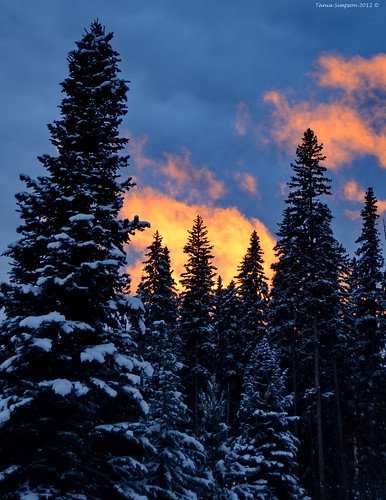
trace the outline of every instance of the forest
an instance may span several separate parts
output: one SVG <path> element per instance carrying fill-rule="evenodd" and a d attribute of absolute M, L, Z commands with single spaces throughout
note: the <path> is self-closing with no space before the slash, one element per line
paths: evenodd
<path fill-rule="evenodd" d="M 386 406 L 385 329 L 386 289 L 376 196 L 372 187 L 367 188 L 361 213 L 362 226 L 352 258 L 334 237 L 328 199 L 331 191 L 322 144 L 313 130 L 307 128 L 296 149 L 283 214 L 278 228 L 272 283 L 266 278 L 259 234 L 254 230 L 233 280 L 225 285 L 213 262 L 215 252 L 205 222 L 199 213 L 187 230 L 185 271 L 177 284 L 173 276 L 170 253 L 153 221 L 145 222 L 135 215 L 132 220 L 120 218 L 122 206 L 134 185 L 127 156 L 121 154 L 129 140 L 119 135 L 119 127 L 127 110 L 128 82 L 119 77 L 119 55 L 111 46 L 112 35 L 96 20 L 68 56 L 69 75 L 61 84 L 64 97 L 60 105 L 61 118 L 47 126 L 57 155 L 42 154 L 38 159 L 47 173 L 35 179 L 21 174 L 25 189 L 15 196 L 21 220 L 18 239 L 4 252 L 11 262 L 9 281 L 1 284 L 1 303 L 5 315 L 0 327 L 0 495 L 3 500 L 291 500 L 381 500 L 386 498 Z M 127 269 L 131 239 L 140 231 L 153 231 L 153 240 L 144 257 L 142 277 L 137 290 L 132 290 Z"/>

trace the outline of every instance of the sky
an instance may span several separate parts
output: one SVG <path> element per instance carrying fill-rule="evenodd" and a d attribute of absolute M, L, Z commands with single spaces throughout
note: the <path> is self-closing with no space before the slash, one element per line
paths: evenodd
<path fill-rule="evenodd" d="M 19 222 L 14 194 L 25 189 L 18 176 L 22 173 L 35 177 L 45 173 L 37 158 L 43 154 L 55 154 L 46 125 L 60 116 L 58 106 L 62 98 L 60 83 L 68 74 L 66 55 L 96 18 L 110 31 L 114 33 L 113 48 L 120 53 L 122 77 L 129 80 L 128 110 L 121 127 L 121 133 L 130 139 L 127 152 L 131 155 L 129 173 L 137 184 L 127 195 L 122 215 L 149 221 L 152 228 L 132 237 L 128 250 L 129 269 L 133 278 L 133 292 L 139 279 L 145 251 L 157 229 L 170 249 L 176 280 L 187 258 L 182 251 L 196 215 L 201 214 L 207 227 L 218 271 L 227 283 L 235 276 L 239 264 L 247 249 L 251 232 L 257 229 L 264 252 L 267 275 L 274 258 L 275 235 L 281 220 L 297 144 L 308 127 L 313 129 L 323 146 L 333 194 L 326 199 L 334 217 L 333 226 L 336 237 L 352 256 L 361 230 L 360 212 L 365 189 L 372 186 L 379 201 L 380 227 L 383 236 L 382 217 L 386 209 L 386 39 L 384 28 L 386 0 L 375 3 L 315 2 L 311 0 L 242 0 L 238 2 L 225 0 L 0 0 L 2 69 L 0 73 L 0 228 L 0 251 L 18 238 L 16 231 Z M 3 255 L 0 259 L 0 279 L 6 280 L 10 262 Z"/>

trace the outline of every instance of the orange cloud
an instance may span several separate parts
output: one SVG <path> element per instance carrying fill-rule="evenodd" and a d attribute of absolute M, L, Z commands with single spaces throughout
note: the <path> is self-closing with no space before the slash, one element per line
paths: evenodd
<path fill-rule="evenodd" d="M 320 86 L 340 88 L 349 93 L 356 91 L 366 93 L 368 96 L 369 91 L 378 89 L 382 90 L 386 90 L 386 54 L 380 53 L 368 59 L 360 56 L 355 56 L 349 59 L 339 55 L 324 55 L 319 58 L 317 63 L 318 67 L 318 71 L 315 76 Z"/>
<path fill-rule="evenodd" d="M 363 207 L 365 195 L 365 189 L 362 188 L 357 181 L 351 180 L 344 184 L 341 190 L 341 197 L 346 200 L 360 203 Z M 354 210 L 346 209 L 344 212 L 347 217 L 352 220 L 356 220 L 360 218 L 360 210 Z M 377 204 L 378 208 L 378 213 L 381 214 L 386 211 L 386 200 L 378 200 Z"/>
<path fill-rule="evenodd" d="M 309 127 L 313 129 L 324 146 L 324 151 L 327 157 L 326 166 L 334 170 L 347 166 L 356 158 L 371 155 L 376 157 L 381 167 L 386 168 L 386 130 L 385 97 L 383 93 L 386 87 L 386 54 L 380 54 L 368 60 L 362 57 L 355 57 L 348 59 L 335 55 L 321 56 L 317 63 L 317 71 L 313 74 L 319 86 L 343 90 L 340 94 L 333 93 L 327 98 L 327 102 L 319 102 L 312 99 L 299 101 L 289 101 L 284 92 L 276 91 L 267 92 L 263 97 L 264 101 L 273 105 L 272 117 L 273 123 L 270 134 L 276 143 L 287 150 L 296 147 L 300 142 L 304 131 Z"/>
<path fill-rule="evenodd" d="M 357 201 L 363 203 L 364 201 L 365 194 L 365 190 L 359 186 L 358 182 L 354 181 L 356 180 L 353 180 L 349 181 L 345 184 L 344 185 L 342 189 L 343 193 L 343 197 L 345 200 L 352 201 Z"/>
<path fill-rule="evenodd" d="M 242 101 L 237 104 L 236 111 L 236 119 L 234 125 L 235 130 L 238 135 L 245 135 L 252 124 L 252 120 L 247 103 Z"/>
<path fill-rule="evenodd" d="M 226 194 L 225 186 L 223 181 L 216 179 L 214 174 L 205 166 L 197 166 L 192 163 L 190 150 L 182 147 L 180 155 L 163 152 L 163 159 L 156 159 L 145 156 L 144 149 L 148 141 L 148 137 L 130 138 L 130 151 L 133 156 L 135 166 L 140 174 L 146 167 L 154 178 L 155 177 L 169 195 L 191 201 L 216 200 L 222 197 Z"/>
<path fill-rule="evenodd" d="M 238 184 L 238 187 L 242 190 L 248 192 L 253 195 L 260 196 L 257 185 L 257 181 L 255 177 L 250 174 L 246 173 L 237 172 L 234 176 L 235 179 Z"/>
<path fill-rule="evenodd" d="M 208 228 L 208 235 L 210 242 L 214 245 L 213 254 L 215 256 L 214 263 L 226 284 L 237 274 L 237 268 L 248 247 L 251 233 L 255 229 L 259 234 L 263 251 L 265 255 L 265 268 L 267 276 L 271 277 L 270 265 L 274 260 L 273 248 L 275 244 L 275 240 L 263 223 L 257 219 L 248 219 L 235 207 L 222 208 L 210 206 L 203 204 L 189 204 L 175 199 L 152 188 L 130 190 L 123 209 L 123 215 L 132 219 L 133 211 L 131 207 L 135 207 L 135 213 L 140 214 L 141 219 L 151 221 L 152 229 L 136 234 L 132 239 L 128 250 L 132 249 L 136 252 L 144 254 L 148 245 L 152 242 L 154 231 L 158 230 L 163 237 L 163 244 L 170 249 L 172 266 L 175 271 L 174 276 L 177 282 L 184 269 L 187 257 L 182 250 L 186 242 L 195 217 L 200 214 Z M 131 264 L 128 269 L 132 279 L 132 290 L 134 294 L 140 280 L 142 269 L 142 258 Z"/>

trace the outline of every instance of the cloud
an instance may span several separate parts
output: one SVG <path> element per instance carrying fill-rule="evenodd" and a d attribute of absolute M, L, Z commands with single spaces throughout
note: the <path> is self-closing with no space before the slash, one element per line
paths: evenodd
<path fill-rule="evenodd" d="M 208 238 L 213 245 L 214 265 L 218 268 L 218 272 L 227 284 L 236 275 L 238 266 L 247 250 L 251 233 L 255 229 L 260 236 L 262 248 L 265 255 L 265 272 L 271 277 L 270 265 L 274 260 L 273 248 L 275 244 L 275 240 L 263 223 L 256 218 L 247 218 L 235 207 L 220 208 L 207 204 L 190 204 L 176 199 L 151 187 L 147 187 L 143 189 L 133 189 L 127 196 L 122 215 L 129 218 L 133 217 L 133 210 L 140 215 L 140 219 L 151 221 L 152 228 L 134 235 L 128 249 L 130 258 L 130 249 L 137 254 L 144 255 L 147 246 L 152 242 L 154 233 L 157 229 L 163 237 L 163 244 L 170 248 L 172 266 L 175 271 L 174 276 L 177 282 L 182 271 L 187 258 L 182 249 L 186 243 L 190 229 L 197 214 L 201 214 L 208 229 Z M 139 258 L 129 266 L 128 270 L 132 277 L 132 291 L 135 292 L 141 276 L 143 258 Z"/>
<path fill-rule="evenodd" d="M 346 58 L 340 55 L 324 55 L 319 58 L 317 63 L 318 71 L 314 74 L 320 86 L 339 88 L 344 90 L 349 94 L 356 92 L 368 95 L 371 90 L 386 90 L 386 54 L 380 53 L 368 59 L 360 56 L 355 56 L 351 58 Z"/>
<path fill-rule="evenodd" d="M 234 177 L 238 185 L 239 189 L 240 189 L 258 197 L 260 197 L 260 194 L 258 190 L 258 187 L 256 178 L 250 174 L 243 172 L 245 173 L 239 172 L 234 173 Z"/>
<path fill-rule="evenodd" d="M 214 174 L 205 165 L 199 166 L 192 163 L 191 156 L 191 152 L 186 148 L 181 148 L 181 154 L 174 154 L 163 151 L 161 159 L 152 158 L 147 156 L 144 151 L 148 141 L 148 137 L 130 138 L 130 151 L 133 156 L 135 169 L 137 170 L 139 177 L 142 177 L 145 169 L 159 185 L 161 185 L 170 196 L 192 202 L 196 202 L 205 200 L 209 201 L 213 201 L 223 197 L 226 193 L 226 189 L 223 181 L 216 179 Z"/>
<path fill-rule="evenodd" d="M 386 117 L 384 110 L 386 103 L 386 54 L 380 54 L 369 59 L 357 56 L 348 60 L 338 55 L 324 55 L 319 58 L 316 65 L 316 70 L 312 75 L 320 89 L 331 89 L 326 98 L 325 91 L 317 101 L 318 90 L 308 99 L 302 100 L 290 99 L 286 93 L 278 90 L 272 90 L 264 94 L 263 101 L 272 105 L 270 132 L 271 137 L 282 149 L 294 148 L 299 143 L 304 132 L 308 127 L 313 129 L 324 146 L 324 151 L 327 157 L 326 166 L 334 171 L 351 165 L 354 159 L 373 154 L 382 168 L 386 168 Z"/>
<path fill-rule="evenodd" d="M 246 102 L 241 101 L 237 104 L 236 111 L 236 118 L 234 123 L 234 127 L 237 135 L 245 135 L 252 124 L 252 120 L 250 112 L 248 106 Z"/>
<path fill-rule="evenodd" d="M 360 203 L 362 207 L 364 204 L 365 193 L 365 189 L 360 186 L 358 182 L 354 180 L 350 180 L 343 185 L 341 189 L 341 197 L 345 200 Z M 360 213 L 361 209 L 355 210 L 345 209 L 344 213 L 348 218 L 352 220 L 356 220 L 360 218 Z M 386 211 L 386 200 L 378 200 L 377 204 L 378 208 L 378 213 L 381 214 Z"/>

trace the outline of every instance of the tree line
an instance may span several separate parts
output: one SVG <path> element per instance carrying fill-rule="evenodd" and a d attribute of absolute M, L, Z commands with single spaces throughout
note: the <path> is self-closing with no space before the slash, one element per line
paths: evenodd
<path fill-rule="evenodd" d="M 118 128 L 126 111 L 127 82 L 119 77 L 119 56 L 111 46 L 112 35 L 96 20 L 68 56 L 69 75 L 61 85 L 65 95 L 60 106 L 61 118 L 48 127 L 58 156 L 44 155 L 39 158 L 47 173 L 35 180 L 23 175 L 27 189 L 16 196 L 21 219 L 20 238 L 5 251 L 12 263 L 9 283 L 1 284 L 1 299 L 6 317 L 1 324 L 0 369 L 0 494 L 5 500 L 22 499 L 244 500 L 253 499 L 381 499 L 386 497 L 385 458 L 385 281 L 375 193 L 368 187 L 361 212 L 362 226 L 354 259 L 349 257 L 331 229 L 332 215 L 325 200 L 331 192 L 331 182 L 327 177 L 322 146 L 311 129 L 306 130 L 297 149 L 275 251 L 271 288 L 263 270 L 264 256 L 255 230 L 234 278 L 226 287 L 213 264 L 213 249 L 205 222 L 197 215 L 184 246 L 186 261 L 179 294 L 171 267 L 170 254 L 157 230 L 147 250 L 142 277 L 135 296 L 130 294 L 130 277 L 125 273 L 127 245 L 134 234 L 150 225 L 136 216 L 131 220 L 119 218 L 125 194 L 135 185 L 127 175 L 128 157 L 120 154 L 128 140 L 119 136 Z"/>

